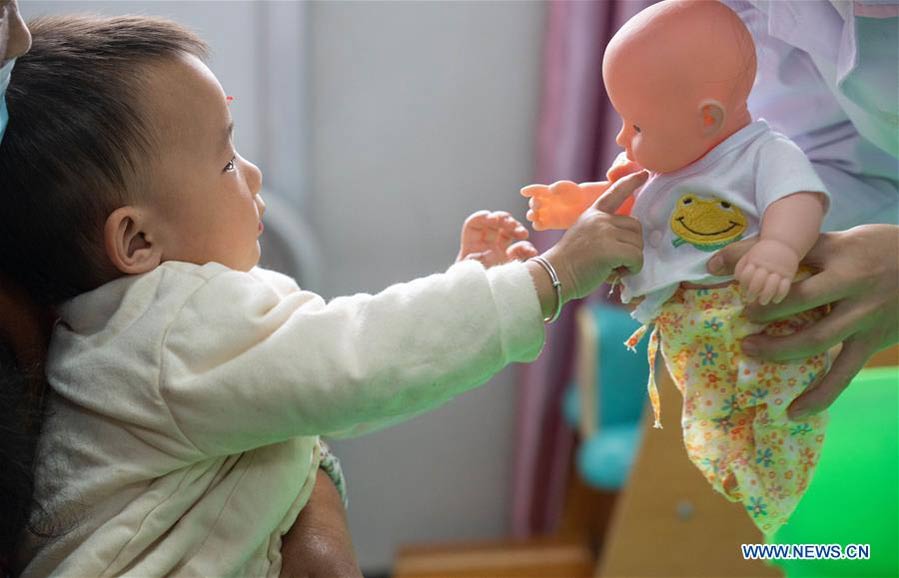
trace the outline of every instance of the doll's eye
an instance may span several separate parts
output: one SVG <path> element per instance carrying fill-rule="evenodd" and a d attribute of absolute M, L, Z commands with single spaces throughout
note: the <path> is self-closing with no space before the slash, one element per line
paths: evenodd
<path fill-rule="evenodd" d="M 693 199 L 689 197 L 685 198 L 684 198 L 682 202 L 684 205 L 688 205 L 692 203 Z"/>
<path fill-rule="evenodd" d="M 641 131 L 640 127 L 636 125 L 632 125 L 635 132 L 637 133 L 641 133 Z"/>
<path fill-rule="evenodd" d="M 720 204 L 722 208 L 726 209 L 730 209 L 731 208 L 731 204 L 729 202 L 725 202 L 723 200 Z"/>

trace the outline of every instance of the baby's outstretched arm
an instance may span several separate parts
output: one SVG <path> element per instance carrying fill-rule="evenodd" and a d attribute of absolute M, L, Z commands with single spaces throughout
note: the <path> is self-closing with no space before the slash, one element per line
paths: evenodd
<path fill-rule="evenodd" d="M 735 275 L 746 293 L 746 303 L 753 303 L 757 298 L 760 304 L 779 303 L 787 294 L 800 262 L 818 238 L 826 206 L 826 197 L 820 193 L 803 191 L 785 197 L 771 204 L 764 212 L 758 243 L 736 264 Z"/>
<path fill-rule="evenodd" d="M 507 212 L 501 211 L 492 212 L 484 210 L 470 215 L 462 226 L 460 250 L 456 260 L 474 259 L 480 262 L 487 268 L 514 260 L 525 260 L 538 254 L 533 245 L 527 241 L 528 233 L 527 229 Z"/>

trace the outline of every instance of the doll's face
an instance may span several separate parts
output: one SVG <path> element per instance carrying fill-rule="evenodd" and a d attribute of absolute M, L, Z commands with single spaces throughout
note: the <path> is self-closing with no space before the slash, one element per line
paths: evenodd
<path fill-rule="evenodd" d="M 746 107 L 746 100 L 755 75 L 755 50 L 751 35 L 735 13 L 719 2 L 705 1 L 665 0 L 642 11 L 624 25 L 609 42 L 604 55 L 602 74 L 609 100 L 622 118 L 622 127 L 616 140 L 631 159 L 650 171 L 661 173 L 676 171 L 692 163 L 751 120 Z"/>
<path fill-rule="evenodd" d="M 631 68 L 620 68 L 610 73 L 606 83 L 607 92 L 612 103 L 622 120 L 622 125 L 615 142 L 626 151 L 628 158 L 653 172 L 664 173 L 675 171 L 697 160 L 708 150 L 709 143 L 702 130 L 702 112 L 690 95 L 679 93 L 671 87 L 648 86 L 645 78 L 630 74 Z M 660 99 L 659 92 L 665 94 Z"/>

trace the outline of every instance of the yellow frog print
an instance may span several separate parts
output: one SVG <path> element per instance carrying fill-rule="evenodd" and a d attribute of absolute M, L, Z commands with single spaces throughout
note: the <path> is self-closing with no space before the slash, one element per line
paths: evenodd
<path fill-rule="evenodd" d="M 700 250 L 712 252 L 740 239 L 747 228 L 747 219 L 741 210 L 728 202 L 716 197 L 704 198 L 694 194 L 685 194 L 677 202 L 670 221 L 671 228 L 676 237 L 673 242 L 675 248 L 687 243 Z"/>

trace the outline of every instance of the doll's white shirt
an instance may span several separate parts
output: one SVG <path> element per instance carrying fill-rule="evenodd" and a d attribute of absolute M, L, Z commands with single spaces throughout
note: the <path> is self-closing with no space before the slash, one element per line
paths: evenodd
<path fill-rule="evenodd" d="M 543 323 L 535 288 L 525 265 L 516 262 L 486 270 L 476 261 L 464 261 L 443 273 L 392 286 L 375 295 L 359 294 L 325 301 L 285 276 L 258 268 L 245 274 L 212 262 L 203 266 L 171 261 L 144 275 L 119 279 L 65 303 L 52 339 L 47 368 L 52 397 L 39 448 L 36 497 L 62 532 L 50 541 L 30 534 L 20 553 L 23 577 L 278 577 L 281 540 L 312 492 L 318 460 L 318 436 L 356 435 L 419 415 L 486 381 L 508 363 L 534 360 L 543 345 Z"/>
<path fill-rule="evenodd" d="M 673 295 L 679 283 L 716 284 L 733 278 L 708 275 L 706 263 L 716 250 L 731 242 L 757 235 L 762 215 L 770 204 L 793 193 L 804 191 L 827 193 L 826 188 L 799 147 L 784 136 L 771 130 L 764 120 L 758 120 L 739 130 L 691 165 L 671 173 L 653 174 L 637 195 L 631 215 L 643 224 L 644 264 L 639 274 L 622 277 L 622 300 L 626 303 L 637 297 L 644 297 L 632 315 L 644 324 L 655 318 L 661 305 Z"/>
<path fill-rule="evenodd" d="M 842 230 L 864 223 L 899 223 L 899 63 L 899 4 L 894 0 L 835 1 L 814 0 L 722 0 L 740 16 L 752 34 L 756 45 L 758 68 L 756 82 L 747 102 L 753 118 L 765 118 L 773 129 L 786 135 L 803 149 L 831 194 L 831 209 L 822 228 L 826 231 Z"/>

